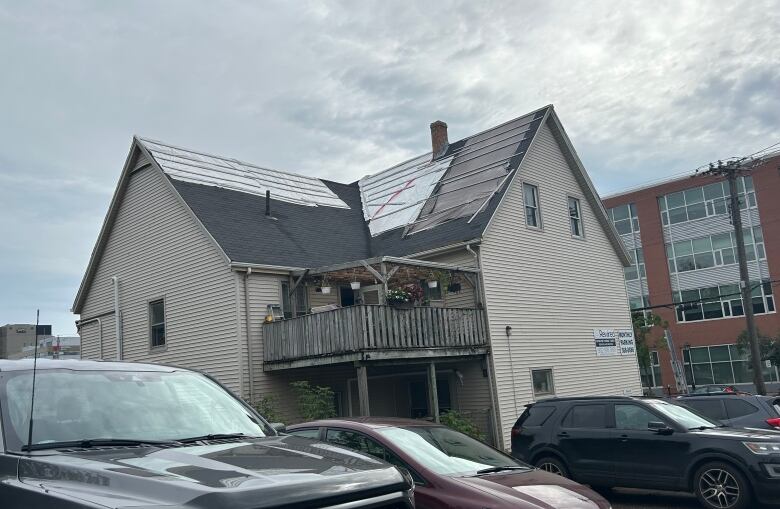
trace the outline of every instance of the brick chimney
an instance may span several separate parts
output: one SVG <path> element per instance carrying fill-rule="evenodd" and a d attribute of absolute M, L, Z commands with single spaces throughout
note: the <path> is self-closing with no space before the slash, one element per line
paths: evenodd
<path fill-rule="evenodd" d="M 438 120 L 430 124 L 433 159 L 435 159 L 443 154 L 446 150 L 448 146 L 447 124 L 442 121 Z"/>

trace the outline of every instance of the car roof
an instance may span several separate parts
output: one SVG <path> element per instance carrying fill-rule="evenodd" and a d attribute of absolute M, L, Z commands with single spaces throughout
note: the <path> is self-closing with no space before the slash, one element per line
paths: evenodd
<path fill-rule="evenodd" d="M 438 427 L 442 426 L 441 424 L 425 420 L 390 417 L 350 417 L 316 420 L 288 426 L 287 429 L 293 429 L 315 427 L 336 427 L 340 426 L 353 428 L 372 429 L 376 429 L 388 427 L 403 427 L 410 426 L 433 427 Z"/>
<path fill-rule="evenodd" d="M 32 370 L 35 364 L 35 369 L 39 371 L 52 370 L 97 371 L 133 371 L 158 372 L 193 371 L 182 368 L 158 364 L 144 363 L 107 361 L 81 360 L 69 359 L 65 360 L 51 359 L 40 359 L 34 364 L 34 359 L 26 359 L 14 360 L 0 359 L 0 372 L 27 371 Z"/>
<path fill-rule="evenodd" d="M 651 398 L 613 395 L 615 396 L 591 396 L 569 397 L 559 397 L 542 399 L 525 406 L 548 404 L 549 403 L 571 402 L 582 401 L 593 401 L 616 400 L 638 400 L 655 399 Z"/>

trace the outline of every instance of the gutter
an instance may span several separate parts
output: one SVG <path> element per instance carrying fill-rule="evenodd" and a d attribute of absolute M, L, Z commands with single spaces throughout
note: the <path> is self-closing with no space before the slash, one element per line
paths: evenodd
<path fill-rule="evenodd" d="M 111 280 L 113 284 L 114 302 L 115 327 L 116 329 L 116 338 L 117 360 L 121 361 L 123 358 L 123 341 L 122 320 L 120 307 L 119 290 L 119 278 L 116 276 L 112 276 Z"/>
<path fill-rule="evenodd" d="M 415 258 L 423 256 L 426 256 L 443 253 L 465 247 L 469 250 L 468 247 L 472 244 L 479 244 L 482 240 L 478 238 L 445 246 L 428 250 L 415 253 L 406 256 L 410 258 Z"/>
<path fill-rule="evenodd" d="M 95 317 L 89 319 L 81 320 L 76 321 L 77 331 L 80 335 L 81 328 L 85 325 L 96 322 L 98 324 L 99 332 L 99 356 L 102 361 L 103 359 L 103 326 L 102 317 L 112 314 L 114 312 L 107 312 L 102 314 Z M 80 346 L 80 359 L 83 358 L 83 351 Z"/>
<path fill-rule="evenodd" d="M 289 272 L 306 270 L 306 267 L 297 267 L 285 266 L 269 265 L 238 262 L 231 262 L 229 266 L 231 270 L 240 271 L 251 270 L 269 272 L 281 272 L 285 273 Z"/>
<path fill-rule="evenodd" d="M 245 318 L 246 336 L 247 360 L 249 380 L 248 386 L 249 390 L 249 397 L 250 405 L 254 404 L 254 392 L 253 388 L 254 380 L 253 357 L 250 330 L 251 321 L 250 316 L 249 293 L 248 288 L 249 282 L 249 278 L 252 272 L 252 267 L 247 267 L 244 276 L 244 296 Z"/>

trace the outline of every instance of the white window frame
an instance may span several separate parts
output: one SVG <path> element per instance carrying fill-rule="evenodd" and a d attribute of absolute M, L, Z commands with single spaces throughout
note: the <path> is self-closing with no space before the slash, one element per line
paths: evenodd
<path fill-rule="evenodd" d="M 550 397 L 555 396 L 556 392 L 555 392 L 554 369 L 553 367 L 540 367 L 536 368 L 530 368 L 529 372 L 531 383 L 532 392 L 535 399 Z M 534 386 L 534 372 L 549 372 L 550 376 L 549 380 L 551 388 L 551 392 L 537 393 Z"/>
<path fill-rule="evenodd" d="M 620 221 L 628 221 L 631 227 L 631 231 L 626 233 L 620 233 L 618 230 L 618 235 L 633 235 L 640 232 L 640 227 L 635 204 L 633 202 L 619 205 L 607 209 L 608 216 L 617 230 L 616 220 L 614 218 L 614 209 L 625 206 L 628 210 L 628 218 L 619 220 Z"/>
<path fill-rule="evenodd" d="M 522 181 L 521 184 L 523 208 L 523 215 L 525 224 L 527 228 L 541 231 L 543 225 L 542 221 L 541 204 L 539 186 L 532 182 L 526 181 Z M 529 207 L 526 203 L 526 186 L 532 187 L 534 191 L 534 195 L 536 202 L 535 206 L 529 206 L 535 209 L 535 214 L 537 225 L 532 225 L 528 223 L 527 207 Z"/>
<path fill-rule="evenodd" d="M 165 296 L 163 296 L 147 300 L 147 321 L 148 343 L 150 351 L 158 351 L 166 349 L 168 344 L 167 308 L 167 301 Z M 160 324 L 156 324 L 152 322 L 152 305 L 161 302 L 163 306 L 163 322 L 162 322 L 164 333 L 164 340 L 162 344 L 158 345 L 153 345 L 153 327 Z"/>
<path fill-rule="evenodd" d="M 568 195 L 567 196 L 566 204 L 568 212 L 570 227 L 570 231 L 572 238 L 579 239 L 584 239 L 584 225 L 581 202 L 582 202 L 580 198 L 576 196 Z M 577 216 L 575 217 L 571 215 L 570 201 L 573 200 L 576 206 Z M 574 226 L 576 220 L 580 234 L 574 234 Z"/>

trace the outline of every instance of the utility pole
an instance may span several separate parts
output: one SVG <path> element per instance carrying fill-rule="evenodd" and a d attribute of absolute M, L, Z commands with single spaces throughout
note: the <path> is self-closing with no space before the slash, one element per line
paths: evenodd
<path fill-rule="evenodd" d="M 741 160 L 724 163 L 719 160 L 717 166 L 711 163 L 709 170 L 703 173 L 708 174 L 726 176 L 729 184 L 730 198 L 730 213 L 736 239 L 740 278 L 740 287 L 751 355 L 751 365 L 753 373 L 753 380 L 757 393 L 761 395 L 766 395 L 766 388 L 763 376 L 763 372 L 752 303 L 751 287 L 746 257 L 737 182 L 743 171 Z M 745 193 L 745 199 L 747 204 L 747 193 Z"/>

